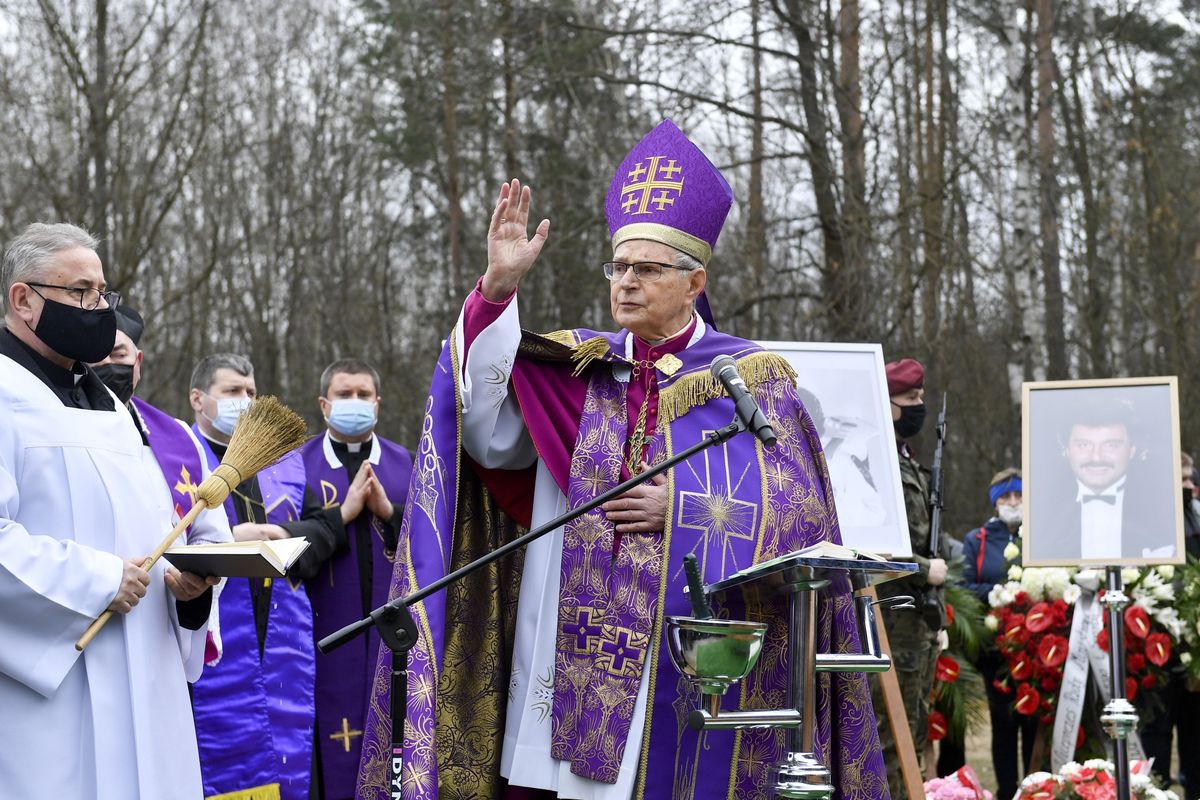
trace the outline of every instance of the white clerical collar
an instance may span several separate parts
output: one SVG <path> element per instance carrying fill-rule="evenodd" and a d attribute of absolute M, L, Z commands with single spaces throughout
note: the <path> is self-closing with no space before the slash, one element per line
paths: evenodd
<path fill-rule="evenodd" d="M 706 328 L 703 318 L 694 312 L 695 328 L 685 348 L 693 346 L 703 336 Z M 625 356 L 628 361 L 632 361 L 634 357 L 634 334 L 630 331 L 625 338 Z M 691 318 L 687 323 L 677 331 L 666 339 L 656 342 L 650 342 L 652 347 L 657 347 L 683 333 L 693 323 Z"/>
<path fill-rule="evenodd" d="M 1083 484 L 1077 479 L 1077 494 L 1075 498 L 1076 503 L 1082 502 L 1083 498 L 1089 496 L 1093 496 L 1116 495 L 1123 492 L 1127 476 L 1123 475 L 1119 479 L 1109 486 L 1100 491 L 1095 491 Z"/>
<path fill-rule="evenodd" d="M 323 438 L 322 449 L 328 464 L 332 469 L 339 469 L 343 467 L 334 450 L 332 445 L 333 439 L 328 427 Z M 370 441 L 371 449 L 367 459 L 373 466 L 378 466 L 380 461 L 382 448 L 379 442 L 379 437 L 372 434 Z M 339 442 L 347 447 L 352 452 L 357 452 L 357 448 L 367 443 L 347 443 Z"/>

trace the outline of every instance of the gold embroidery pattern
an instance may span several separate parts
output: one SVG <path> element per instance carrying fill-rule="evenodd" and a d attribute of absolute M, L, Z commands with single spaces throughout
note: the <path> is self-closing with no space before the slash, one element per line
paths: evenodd
<path fill-rule="evenodd" d="M 683 194 L 684 180 L 681 168 L 674 159 L 669 159 L 665 156 L 651 156 L 648 161 L 639 161 L 627 175 L 627 183 L 623 184 L 621 191 L 622 211 L 634 215 L 647 215 L 663 211 L 674 204 L 675 200 Z"/>
<path fill-rule="evenodd" d="M 664 425 L 678 418 L 691 409 L 702 405 L 714 399 L 725 396 L 724 388 L 705 368 L 676 375 L 660 383 L 659 412 L 659 425 Z M 771 381 L 786 380 L 794 385 L 795 372 L 787 361 L 776 354 L 763 351 L 757 351 L 736 359 L 739 373 L 749 389 L 756 394 L 759 387 Z"/>
<path fill-rule="evenodd" d="M 437 726 L 435 743 L 441 796 L 458 797 L 498 797 L 500 793 L 499 764 L 507 702 L 511 655 L 508 644 L 513 640 L 522 554 L 515 555 L 447 588 L 443 661 L 437 684 Z M 501 512 L 480 482 L 466 475 L 460 483 L 458 514 L 452 569 L 456 569 L 513 539 L 523 531 Z"/>

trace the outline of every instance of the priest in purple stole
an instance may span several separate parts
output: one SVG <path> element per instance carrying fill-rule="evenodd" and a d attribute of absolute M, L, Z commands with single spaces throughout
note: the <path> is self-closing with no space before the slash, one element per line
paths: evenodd
<path fill-rule="evenodd" d="M 283 800 L 309 800 L 312 780 L 315 703 L 314 696 L 315 651 L 311 605 L 302 580 L 295 576 L 332 552 L 344 534 L 338 509 L 325 509 L 307 485 L 303 460 L 298 450 L 234 488 L 225 508 L 236 540 L 304 536 L 311 544 L 284 580 L 229 578 L 218 605 L 223 649 L 219 662 L 207 665 L 192 691 L 205 797 L 235 793 L 239 797 L 277 797 Z M 207 460 L 214 468 L 224 454 L 238 417 L 257 394 L 252 365 L 243 355 L 217 354 L 202 359 L 193 372 L 190 399 L 196 421 L 193 429 L 204 447 Z"/>
<path fill-rule="evenodd" d="M 406 449 L 376 434 L 380 396 L 380 377 L 375 369 L 359 359 L 342 359 L 328 366 L 321 377 L 319 405 L 328 430 L 308 442 L 301 450 L 309 489 L 319 495 L 324 508 L 340 510 L 344 536 L 328 559 L 303 576 L 313 611 L 313 633 L 316 641 L 367 614 L 386 601 L 395 555 L 395 550 L 412 468 L 412 457 Z M 354 797 L 367 705 L 380 639 L 373 628 L 368 635 L 330 653 L 316 656 L 316 737 L 322 800 L 350 800 Z"/>
<path fill-rule="evenodd" d="M 794 374 L 784 360 L 745 340 L 722 334 L 696 312 L 709 260 L 732 200 L 729 186 L 705 156 L 669 121 L 662 122 L 629 153 L 613 178 L 606 205 L 614 252 L 602 266 L 617 334 L 577 329 L 540 336 L 521 331 L 515 291 L 547 240 L 548 219 L 527 239 L 530 191 L 515 180 L 502 187 L 488 233 L 488 270 L 466 302 L 434 375 L 393 577 L 393 594 L 406 594 L 428 584 L 476 552 L 514 534 L 495 507 L 524 524 L 543 524 L 730 422 L 735 410 L 707 369 L 716 355 L 730 355 L 779 437 L 772 450 L 747 433 L 707 451 L 531 545 L 520 562 L 496 565 L 483 579 L 491 593 L 438 593 L 414 609 L 422 640 L 411 653 L 403 797 L 626 798 L 766 798 L 767 771 L 788 749 L 782 730 L 694 733 L 684 722 L 700 696 L 674 669 L 665 653 L 664 615 L 689 615 L 682 558 L 696 553 L 706 583 L 814 542 L 841 540 L 828 474 L 813 423 L 796 395 Z M 888 797 L 866 676 L 848 673 L 817 676 L 816 754 L 831 767 L 836 799 L 862 800 Z M 754 671 L 724 700 L 727 708 L 775 708 L 787 703 L 786 606 L 780 601 L 736 610 L 737 615 L 768 622 L 767 645 Z M 388 653 L 381 651 L 363 755 L 362 798 L 387 798 Z M 851 597 L 844 585 L 821 593 L 817 645 L 825 652 L 858 652 Z M 464 636 L 470 620 L 493 622 L 488 635 Z"/>

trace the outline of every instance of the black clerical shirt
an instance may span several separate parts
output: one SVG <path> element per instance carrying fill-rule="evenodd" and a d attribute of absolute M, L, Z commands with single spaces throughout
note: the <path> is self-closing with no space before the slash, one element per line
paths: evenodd
<path fill-rule="evenodd" d="M 333 553 L 347 546 L 347 536 L 338 506 L 326 510 L 314 492 L 305 487 L 300 519 L 281 525 L 291 537 L 304 537 L 310 545 L 288 571 L 289 578 L 302 581 L 310 578 Z M 233 503 L 237 524 L 246 523 L 266 524 L 268 520 L 257 475 L 236 486 L 233 495 Z M 271 604 L 272 579 L 250 579 L 250 583 L 260 658 L 263 654 Z M 204 437 L 218 459 L 223 459 L 228 446 Z"/>
<path fill-rule="evenodd" d="M 371 541 L 372 531 L 369 521 L 374 515 L 365 507 L 358 518 L 363 524 L 355 525 L 356 535 L 355 546 L 361 598 L 364 618 L 373 610 L 373 571 L 374 548 Z M 347 481 L 352 483 L 371 451 L 373 439 L 353 446 L 330 437 L 329 441 L 335 455 L 346 470 Z M 385 550 L 395 551 L 401 517 L 401 509 L 394 507 L 392 518 L 388 520 L 378 520 L 383 530 Z"/>
<path fill-rule="evenodd" d="M 71 369 L 63 367 L 44 357 L 6 328 L 0 331 L 0 354 L 10 358 L 44 383 L 59 399 L 65 406 L 88 410 L 115 412 L 116 406 L 112 395 L 92 370 L 81 362 L 76 362 Z M 211 607 L 212 592 L 211 587 L 200 596 L 190 601 L 176 601 L 176 610 L 181 626 L 189 630 L 198 630 L 207 621 Z M 139 430 L 144 443 L 148 442 L 143 432 Z"/>

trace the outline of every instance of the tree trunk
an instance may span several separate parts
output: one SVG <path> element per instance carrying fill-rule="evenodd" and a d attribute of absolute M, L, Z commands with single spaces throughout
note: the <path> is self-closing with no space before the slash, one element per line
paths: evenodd
<path fill-rule="evenodd" d="M 1053 118 L 1055 61 L 1053 52 L 1054 18 L 1053 0 L 1036 0 L 1038 23 L 1037 31 L 1038 99 L 1037 113 L 1040 222 L 1042 239 L 1041 260 L 1044 286 L 1045 323 L 1048 378 L 1059 380 L 1068 378 L 1064 323 L 1064 303 L 1060 267 L 1058 221 L 1058 195 Z"/>
<path fill-rule="evenodd" d="M 460 184 L 460 168 L 458 146 L 458 95 L 456 61 L 456 27 L 453 21 L 453 0 L 438 0 L 442 18 L 442 117 L 445 153 L 445 185 L 447 209 L 448 285 L 448 296 L 451 309 L 465 293 L 463 254 L 464 222 Z"/>
<path fill-rule="evenodd" d="M 111 249 L 109 239 L 108 211 L 109 201 L 108 155 L 108 94 L 109 88 L 107 39 L 108 19 L 108 0 L 95 0 L 95 73 L 89 100 L 89 116 L 90 152 L 93 173 L 91 207 L 92 230 L 99 240 L 97 253 L 104 265 L 109 266 Z"/>
<path fill-rule="evenodd" d="M 775 4 L 776 12 L 789 28 L 796 40 L 801 102 L 805 120 L 802 132 L 808 147 L 807 154 L 824 247 L 824 267 L 822 271 L 822 290 L 826 305 L 829 337 L 833 340 L 844 340 L 853 336 L 860 321 L 861 310 L 855 302 L 857 276 L 853 274 L 853 266 L 847 262 L 843 221 L 836 197 L 836 178 L 827 140 L 829 125 L 821 100 L 816 66 L 817 58 L 816 45 L 804 18 L 800 0 L 785 0 L 786 11 Z"/>
<path fill-rule="evenodd" d="M 748 192 L 746 259 L 750 269 L 748 299 L 752 301 L 763 293 L 765 285 L 766 259 L 766 233 L 765 206 L 763 194 L 763 166 L 764 146 L 762 80 L 762 56 L 760 48 L 760 0 L 751 0 L 752 52 L 752 105 L 750 169 Z M 763 336 L 766 312 L 761 302 L 754 302 L 749 311 L 748 337 L 756 339 Z"/>

